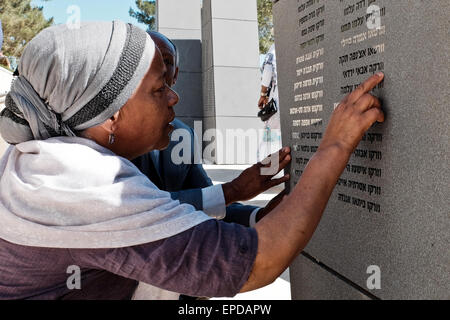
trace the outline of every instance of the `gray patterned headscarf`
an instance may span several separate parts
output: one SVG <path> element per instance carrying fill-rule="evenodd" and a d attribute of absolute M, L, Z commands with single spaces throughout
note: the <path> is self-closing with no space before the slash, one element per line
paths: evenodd
<path fill-rule="evenodd" d="M 0 238 L 19 245 L 56 248 L 113 248 L 134 246 L 171 237 L 210 219 L 207 215 L 191 206 L 171 199 L 170 193 L 160 190 L 130 162 L 91 140 L 73 136 L 76 132 L 101 124 L 109 118 L 126 103 L 148 71 L 155 54 L 155 46 L 149 35 L 144 31 L 121 22 L 93 22 L 82 24 L 80 29 L 71 29 L 64 25 L 54 26 L 43 31 L 27 45 L 20 63 L 20 76 L 15 80 L 6 102 L 6 109 L 0 114 L 0 132 L 11 145 L 0 160 Z"/>
<path fill-rule="evenodd" d="M 9 144 L 17 144 L 31 140 L 42 140 L 59 136 L 75 136 L 77 132 L 101 124 L 117 112 L 131 96 L 149 69 L 155 53 L 155 45 L 146 32 L 134 26 L 118 21 L 112 22 L 92 22 L 82 23 L 80 28 L 74 29 L 64 25 L 58 25 L 45 29 L 30 42 L 25 49 L 19 65 L 20 76 L 15 80 L 5 102 L 6 107 L 0 114 L 0 133 Z"/>

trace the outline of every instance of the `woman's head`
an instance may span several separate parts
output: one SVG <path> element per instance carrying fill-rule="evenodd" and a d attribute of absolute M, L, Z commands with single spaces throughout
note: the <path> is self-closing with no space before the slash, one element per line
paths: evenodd
<path fill-rule="evenodd" d="M 41 140 L 56 136 L 72 136 L 77 133 L 113 122 L 112 130 L 117 130 L 117 144 L 120 137 L 129 142 L 125 135 L 133 133 L 133 138 L 138 139 L 136 132 L 140 130 L 142 141 L 149 144 L 146 149 L 164 144 L 164 142 L 146 141 L 147 133 L 136 120 L 132 121 L 132 112 L 143 112 L 142 120 L 151 118 L 148 114 L 151 108 L 159 111 L 154 120 L 150 121 L 146 130 L 164 140 L 161 134 L 156 132 L 163 126 L 163 116 L 169 117 L 172 111 L 168 104 L 174 104 L 176 99 L 173 92 L 165 90 L 165 98 L 153 96 L 152 107 L 138 106 L 142 102 L 150 102 L 143 98 L 143 89 L 156 86 L 157 78 L 156 73 L 165 71 L 157 70 L 161 57 L 150 37 L 142 29 L 117 21 L 111 22 L 95 22 L 83 23 L 79 29 L 72 29 L 64 25 L 53 26 L 43 31 L 30 42 L 24 51 L 19 68 L 20 76 L 16 79 L 8 96 L 5 110 L 0 115 L 0 132 L 7 142 L 14 144 L 30 140 Z M 97 130 L 89 137 L 102 144 L 104 134 Z M 145 152 L 142 145 L 140 152 L 137 147 L 126 154 L 120 147 L 117 151 L 121 155 Z M 126 129 L 131 124 L 136 127 Z M 133 145 L 129 145 L 128 149 L 133 149 Z M 134 141 L 138 146 L 141 141 Z M 134 118 L 140 118 L 137 113 Z"/>
<path fill-rule="evenodd" d="M 169 143 L 169 135 L 173 129 L 173 126 L 169 124 L 174 120 L 175 114 L 173 107 L 178 101 L 178 95 L 166 84 L 166 76 L 167 70 L 164 64 L 160 51 L 156 48 L 156 53 L 150 68 L 135 91 L 125 105 L 109 119 L 100 125 L 88 129 L 83 132 L 83 136 L 91 139 L 102 145 L 107 147 L 117 154 L 129 159 L 133 159 L 140 155 L 155 149 L 163 149 L 167 147 Z"/>

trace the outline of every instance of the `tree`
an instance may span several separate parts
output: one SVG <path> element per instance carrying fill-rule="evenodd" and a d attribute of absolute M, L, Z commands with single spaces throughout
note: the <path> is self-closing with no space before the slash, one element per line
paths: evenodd
<path fill-rule="evenodd" d="M 156 0 L 151 0 L 147 1 L 141 0 L 137 0 L 135 1 L 138 11 L 136 11 L 131 8 L 129 10 L 129 15 L 134 18 L 138 20 L 138 22 L 148 25 L 148 31 L 156 30 L 156 18 L 155 20 L 156 12 Z"/>
<path fill-rule="evenodd" d="M 52 25 L 53 23 L 53 18 L 46 20 L 43 14 L 43 8 L 34 6 L 31 5 L 31 0 L 0 0 L 0 19 L 2 23 L 4 38 L 3 46 L 2 50 L 5 55 L 11 56 L 20 57 L 26 44 L 37 34 L 42 30 Z"/>
<path fill-rule="evenodd" d="M 20 56 L 26 43 L 32 39 L 35 35 L 45 28 L 53 24 L 53 18 L 46 20 L 42 12 L 43 8 L 31 6 L 31 0 L 3 0 L 0 4 L 0 19 L 2 22 L 4 37 L 3 50 L 6 55 L 15 56 Z"/>
<path fill-rule="evenodd" d="M 257 0 L 258 14 L 259 38 L 259 43 L 260 53 L 264 54 L 269 50 L 274 41 L 273 30 L 272 0 Z"/>

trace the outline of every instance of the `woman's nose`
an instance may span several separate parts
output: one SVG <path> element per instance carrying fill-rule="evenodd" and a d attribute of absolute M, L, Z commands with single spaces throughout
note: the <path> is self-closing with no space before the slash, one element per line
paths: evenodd
<path fill-rule="evenodd" d="M 169 88 L 169 93 L 168 91 L 169 98 L 168 96 L 169 106 L 172 107 L 178 103 L 179 101 L 179 97 L 178 95 L 173 89 Z"/>

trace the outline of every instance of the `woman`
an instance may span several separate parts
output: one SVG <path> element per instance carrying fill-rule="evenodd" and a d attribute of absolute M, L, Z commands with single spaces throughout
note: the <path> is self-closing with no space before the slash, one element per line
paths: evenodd
<path fill-rule="evenodd" d="M 0 162 L 0 299 L 33 299 L 130 299 L 139 280 L 167 290 L 194 296 L 230 296 L 269 284 L 278 277 L 307 243 L 316 227 L 333 188 L 352 152 L 367 129 L 376 121 L 384 121 L 378 100 L 366 93 L 382 80 L 382 75 L 372 77 L 353 93 L 336 109 L 318 152 L 311 160 L 298 185 L 286 199 L 252 228 L 248 228 L 215 220 L 189 206 L 171 200 L 168 193 L 158 190 L 129 160 L 147 152 L 167 146 L 177 97 L 164 81 L 165 69 L 161 55 L 146 32 L 120 22 L 84 23 L 79 30 L 58 26 L 46 29 L 28 44 L 21 59 L 20 75 L 13 85 L 5 109 L 0 116 L 0 132 L 5 140 L 12 144 Z"/>

